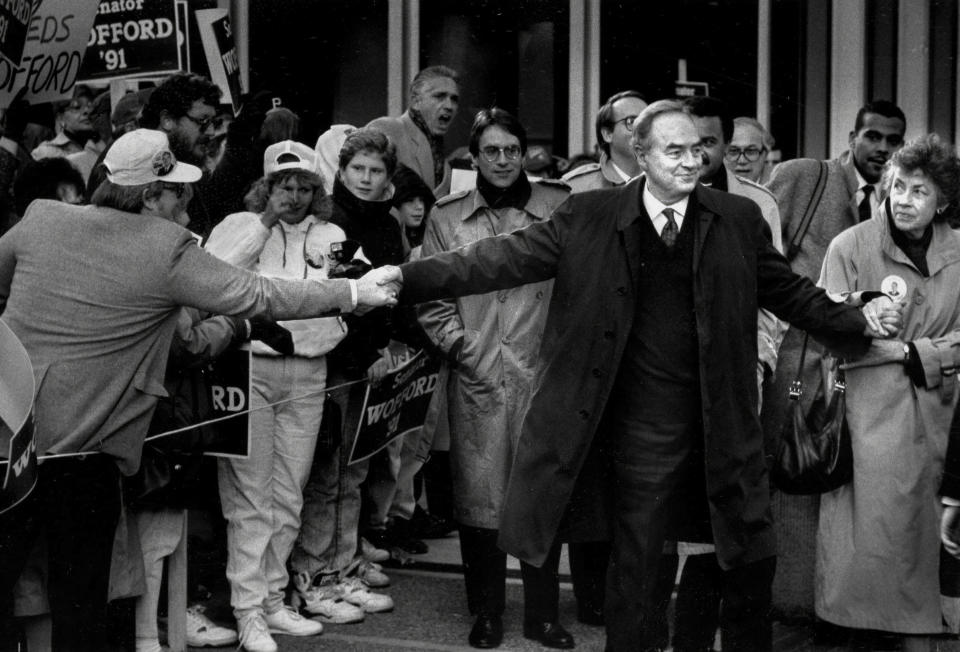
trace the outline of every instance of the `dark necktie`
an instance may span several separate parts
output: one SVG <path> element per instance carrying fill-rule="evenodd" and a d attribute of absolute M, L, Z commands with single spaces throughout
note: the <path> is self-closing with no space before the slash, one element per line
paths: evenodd
<path fill-rule="evenodd" d="M 870 184 L 866 184 L 862 189 L 864 196 L 858 207 L 859 221 L 862 222 L 871 218 L 872 214 L 872 208 L 870 199 L 871 194 L 874 190 L 874 186 Z"/>
<path fill-rule="evenodd" d="M 660 236 L 664 243 L 668 248 L 672 248 L 675 244 L 679 230 L 674 217 L 675 213 L 675 210 L 671 208 L 664 208 L 662 214 L 666 217 L 667 221 L 660 234 Z"/>

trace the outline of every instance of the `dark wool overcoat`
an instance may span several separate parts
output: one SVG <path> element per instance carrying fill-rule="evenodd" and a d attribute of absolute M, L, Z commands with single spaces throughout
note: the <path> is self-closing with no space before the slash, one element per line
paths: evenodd
<path fill-rule="evenodd" d="M 644 265 L 639 255 L 642 221 L 648 218 L 642 202 L 643 178 L 622 186 L 572 195 L 548 221 L 402 266 L 404 300 L 414 302 L 490 291 L 551 278 L 556 278 L 544 333 L 535 392 L 525 418 L 504 505 L 499 543 L 506 552 L 539 566 L 544 560 L 574 495 L 596 501 L 577 500 L 581 517 L 594 518 L 597 532 L 609 529 L 611 474 L 596 471 L 603 465 L 588 464 L 591 472 L 583 473 L 598 432 L 629 336 L 637 300 L 635 289 Z M 684 218 L 695 220 L 693 268 L 707 490 L 712 528 L 721 566 L 731 568 L 776 554 L 762 437 L 756 409 L 757 311 L 759 306 L 806 330 L 846 355 L 863 354 L 870 341 L 861 335 L 866 323 L 858 310 L 832 301 L 808 279 L 795 274 L 770 242 L 770 232 L 755 202 L 697 185 Z"/>

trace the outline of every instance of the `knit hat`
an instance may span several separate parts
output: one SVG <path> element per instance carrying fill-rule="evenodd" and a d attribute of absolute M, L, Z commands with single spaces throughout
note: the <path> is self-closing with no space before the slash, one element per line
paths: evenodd
<path fill-rule="evenodd" d="M 425 207 L 425 213 L 428 213 L 436 201 L 432 191 L 417 173 L 401 164 L 391 179 L 395 190 L 391 202 L 394 207 L 398 208 L 403 204 L 418 197 L 423 200 Z"/>
<path fill-rule="evenodd" d="M 164 181 L 174 183 L 190 183 L 199 180 L 202 174 L 200 169 L 195 166 L 177 161 L 170 149 L 167 135 L 159 130 L 137 129 L 122 136 L 115 141 L 107 152 L 103 162 L 107 169 L 107 178 L 110 182 L 123 186 L 143 185 L 156 181 Z"/>
<path fill-rule="evenodd" d="M 285 140 L 267 147 L 264 153 L 264 176 L 269 175 L 275 172 L 291 169 L 298 169 L 316 173 L 317 167 L 317 157 L 315 152 L 307 146 L 292 140 Z"/>

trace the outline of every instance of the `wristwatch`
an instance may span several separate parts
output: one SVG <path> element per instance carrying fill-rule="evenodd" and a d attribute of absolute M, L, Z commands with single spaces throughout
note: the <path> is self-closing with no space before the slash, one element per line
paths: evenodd
<path fill-rule="evenodd" d="M 903 345 L 904 358 L 903 360 L 904 364 L 910 363 L 911 357 L 911 349 L 910 344 L 905 342 Z"/>

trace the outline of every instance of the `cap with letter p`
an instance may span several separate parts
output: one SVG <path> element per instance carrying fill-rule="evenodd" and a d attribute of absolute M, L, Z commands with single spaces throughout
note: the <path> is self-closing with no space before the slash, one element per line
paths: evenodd
<path fill-rule="evenodd" d="M 109 149 L 103 162 L 107 169 L 107 180 L 121 186 L 130 186 L 143 185 L 157 181 L 163 181 L 173 183 L 193 183 L 202 177 L 201 169 L 193 165 L 177 161 L 170 149 L 167 135 L 159 130 L 137 129 L 118 138 Z"/>

